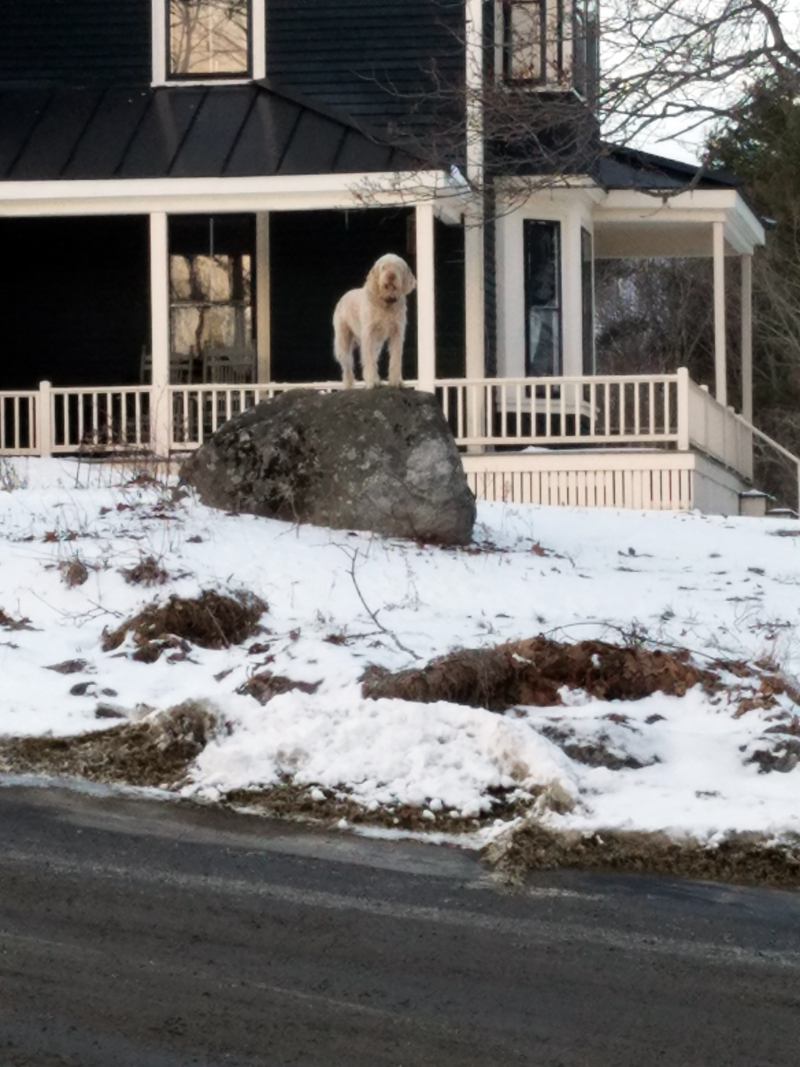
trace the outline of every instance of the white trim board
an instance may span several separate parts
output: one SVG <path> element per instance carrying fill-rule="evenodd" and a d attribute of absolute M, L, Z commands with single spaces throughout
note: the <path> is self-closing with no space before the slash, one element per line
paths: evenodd
<path fill-rule="evenodd" d="M 447 186 L 441 171 L 397 173 L 393 172 L 224 178 L 173 178 L 6 182 L 0 183 L 0 216 L 141 214 L 154 211 L 205 212 L 325 209 L 355 210 L 386 206 L 410 206 L 408 187 L 412 184 L 430 198 L 440 197 L 436 212 L 444 213 L 452 206 L 453 192 Z"/>

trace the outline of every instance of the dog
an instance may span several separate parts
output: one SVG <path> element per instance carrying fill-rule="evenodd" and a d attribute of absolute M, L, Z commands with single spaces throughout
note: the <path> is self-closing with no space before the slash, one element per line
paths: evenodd
<path fill-rule="evenodd" d="M 388 341 L 389 355 L 389 385 L 397 387 L 401 386 L 402 357 L 407 321 L 406 296 L 416 288 L 416 281 L 407 263 L 398 255 L 386 254 L 379 258 L 371 269 L 362 288 L 350 290 L 337 303 L 333 316 L 335 357 L 342 368 L 344 387 L 351 388 L 354 384 L 353 362 L 355 346 L 359 348 L 364 382 L 368 389 L 378 386 L 378 360 L 384 344 Z"/>

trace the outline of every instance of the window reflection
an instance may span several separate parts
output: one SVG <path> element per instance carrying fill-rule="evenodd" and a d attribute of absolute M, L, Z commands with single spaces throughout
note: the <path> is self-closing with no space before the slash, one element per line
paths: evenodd
<path fill-rule="evenodd" d="M 170 75 L 178 77 L 203 76 L 248 75 L 249 70 L 250 0 L 170 0 L 169 11 Z"/>
<path fill-rule="evenodd" d="M 526 322 L 526 375 L 531 376 L 558 376 L 561 372 L 560 241 L 560 223 L 552 221 L 524 220 L 524 235 Z"/>
<path fill-rule="evenodd" d="M 170 219 L 169 281 L 170 285 L 170 347 L 171 377 L 173 381 L 220 380 L 218 373 L 221 366 L 234 367 L 250 381 L 255 371 L 254 303 L 253 295 L 254 221 L 252 216 L 175 216 Z"/>

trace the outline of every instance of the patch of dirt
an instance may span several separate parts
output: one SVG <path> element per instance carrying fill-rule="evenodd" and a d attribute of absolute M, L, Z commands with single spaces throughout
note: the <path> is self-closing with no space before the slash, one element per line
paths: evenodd
<path fill-rule="evenodd" d="M 253 697 L 263 705 L 267 704 L 273 697 L 297 689 L 308 694 L 316 693 L 322 682 L 312 683 L 293 680 L 287 677 L 274 674 L 268 670 L 253 675 L 242 685 L 235 692 Z"/>
<path fill-rule="evenodd" d="M 186 778 L 187 770 L 220 727 L 218 717 L 202 703 L 188 701 L 137 723 L 127 723 L 105 730 L 64 737 L 20 737 L 0 739 L 0 767 L 6 773 L 74 776 L 105 783 L 123 783 L 136 786 L 177 787 Z"/>
<path fill-rule="evenodd" d="M 122 568 L 120 572 L 128 584 L 151 586 L 155 585 L 164 584 L 169 580 L 169 574 L 158 562 L 153 556 L 147 556 L 134 566 L 130 568 Z"/>
<path fill-rule="evenodd" d="M 4 629 L 13 631 L 26 630 L 31 630 L 35 629 L 28 618 L 15 619 L 7 614 L 4 610 L 0 608 L 0 626 Z"/>
<path fill-rule="evenodd" d="M 577 831 L 554 832 L 531 819 L 490 844 L 484 852 L 486 860 L 513 881 L 521 881 L 526 871 L 562 868 L 610 871 L 729 882 L 742 884 L 786 888 L 800 888 L 800 839 L 781 847 L 758 834 L 732 834 L 714 847 L 707 847 L 692 839 L 675 840 L 662 833 L 629 832 L 605 830 L 585 835 Z"/>
<path fill-rule="evenodd" d="M 631 769 L 639 769 L 659 761 L 655 758 L 646 764 L 631 755 L 616 752 L 610 747 L 608 735 L 602 733 L 592 740 L 577 740 L 574 731 L 549 724 L 537 726 L 537 730 L 556 744 L 574 761 L 594 767 L 605 767 L 612 770 Z"/>
<path fill-rule="evenodd" d="M 407 804 L 385 805 L 370 811 L 343 787 L 334 789 L 298 784 L 286 774 L 277 784 L 261 789 L 231 791 L 222 798 L 224 803 L 263 814 L 332 827 L 344 820 L 351 825 L 367 825 L 418 832 L 470 833 L 483 826 L 492 824 L 499 818 L 507 820 L 529 813 L 533 805 L 560 809 L 560 797 L 548 797 L 546 789 L 523 792 L 517 789 L 497 789 L 489 791 L 492 801 L 491 810 L 472 816 L 464 816 L 460 812 L 443 810 L 433 812 L 428 808 Z"/>
<path fill-rule="evenodd" d="M 368 668 L 362 679 L 362 695 L 373 698 L 391 697 L 422 702 L 447 701 L 501 712 L 517 705 L 551 706 L 564 704 L 558 692 L 562 686 L 583 690 L 601 700 L 638 700 L 658 691 L 681 696 L 698 683 L 709 693 L 721 688 L 719 673 L 692 664 L 688 651 L 653 651 L 637 646 L 619 646 L 600 641 L 583 641 L 572 644 L 562 643 L 540 636 L 531 639 L 510 642 L 486 649 L 459 650 L 434 660 L 424 668 L 415 668 L 395 673 L 376 667 Z"/>
<path fill-rule="evenodd" d="M 113 631 L 105 630 L 103 634 L 102 647 L 104 651 L 113 651 L 123 643 L 128 633 L 132 633 L 137 649 L 133 657 L 146 662 L 154 662 L 166 648 L 176 649 L 175 658 L 185 658 L 188 649 L 186 642 L 205 648 L 220 649 L 239 644 L 257 632 L 260 618 L 268 610 L 265 602 L 252 594 L 244 592 L 229 597 L 212 590 L 205 590 L 197 598 L 183 598 L 173 595 L 164 603 L 152 603 Z"/>
<path fill-rule="evenodd" d="M 82 659 L 66 660 L 60 663 L 48 666 L 44 668 L 65 675 L 84 672 L 91 668 L 89 663 Z"/>

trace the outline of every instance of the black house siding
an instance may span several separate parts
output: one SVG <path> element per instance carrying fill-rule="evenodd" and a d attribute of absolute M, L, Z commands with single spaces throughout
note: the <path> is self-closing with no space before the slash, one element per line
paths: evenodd
<path fill-rule="evenodd" d="M 0 0 L 0 85 L 67 85 L 72 86 L 99 85 L 149 85 L 151 80 L 151 0 Z"/>
<path fill-rule="evenodd" d="M 446 94 L 436 92 L 437 77 L 451 89 L 464 81 L 464 0 L 271 0 L 267 0 L 267 70 L 269 77 L 377 128 L 401 119 L 424 130 Z M 435 67 L 436 78 L 429 72 Z"/>
<path fill-rule="evenodd" d="M 41 380 L 50 380 L 55 386 L 94 386 L 132 384 L 138 382 L 142 347 L 149 346 L 150 326 L 149 283 L 149 241 L 147 217 L 0 219 L 0 289 L 3 313 L 2 359 L 0 363 L 0 378 L 2 389 L 35 389 Z"/>

